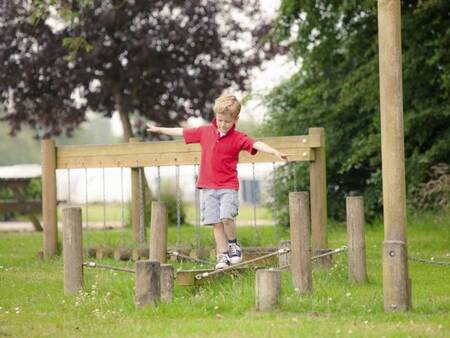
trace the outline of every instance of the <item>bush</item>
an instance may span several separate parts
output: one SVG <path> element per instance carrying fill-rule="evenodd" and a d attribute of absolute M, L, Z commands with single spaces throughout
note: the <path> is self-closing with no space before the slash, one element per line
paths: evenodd
<path fill-rule="evenodd" d="M 440 163 L 431 167 L 430 179 L 428 182 L 420 184 L 416 200 L 417 209 L 422 211 L 427 209 L 436 210 L 450 206 L 450 169 L 448 165 L 443 163 Z"/>
<path fill-rule="evenodd" d="M 165 203 L 167 207 L 168 213 L 168 226 L 177 226 L 177 203 L 175 194 L 171 193 L 168 191 L 161 191 L 161 201 Z M 151 206 L 153 201 L 157 199 L 153 196 L 148 189 L 146 189 L 145 196 L 145 214 L 144 212 L 145 222 L 146 226 L 150 226 L 151 218 Z M 180 225 L 185 224 L 186 218 L 185 205 L 184 201 L 180 198 Z M 128 227 L 131 223 L 131 202 L 128 205 L 129 212 L 128 213 L 129 217 L 128 222 Z"/>

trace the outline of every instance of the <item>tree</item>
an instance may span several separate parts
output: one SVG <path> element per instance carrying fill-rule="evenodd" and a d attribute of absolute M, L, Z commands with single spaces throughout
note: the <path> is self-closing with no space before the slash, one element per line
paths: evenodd
<path fill-rule="evenodd" d="M 13 0 L 2 3 L 0 18 L 2 33 L 0 40 L 0 85 L 1 99 L 4 104 L 12 103 L 10 111 L 0 119 L 10 124 L 12 133 L 16 133 L 24 124 L 33 127 L 40 138 L 59 134 L 63 132 L 70 134 L 85 118 L 89 109 L 109 118 L 116 109 L 120 115 L 126 140 L 134 134 L 130 117 L 135 116 L 135 128 L 141 134 L 144 129 L 142 118 L 173 127 L 191 116 L 211 117 L 212 100 L 228 87 L 233 86 L 241 89 L 245 87 L 249 68 L 257 65 L 273 50 L 274 44 L 257 42 L 268 30 L 268 25 L 261 18 L 256 0 L 240 1 L 236 0 L 220 1 L 141 1 L 97 0 L 75 9 L 79 14 L 74 23 L 58 30 L 49 26 L 44 19 L 47 12 L 43 11 L 33 26 L 30 19 L 33 10 L 25 0 Z M 64 46 L 65 38 L 81 37 L 89 47 L 76 49 L 73 55 Z M 251 49 L 237 42 L 250 35 Z M 242 14 L 258 24 L 252 26 L 239 19 Z M 75 95 L 81 96 L 81 100 L 74 100 Z"/>
<path fill-rule="evenodd" d="M 301 70 L 285 83 L 278 87 L 267 99 L 271 109 L 265 129 L 268 134 L 305 134 L 308 127 L 321 126 L 326 128 L 327 140 L 327 179 L 329 187 L 329 204 L 332 217 L 342 218 L 344 214 L 344 196 L 355 191 L 364 194 L 368 216 L 374 216 L 381 211 L 381 175 L 377 16 L 376 1 L 338 1 L 320 2 L 309 0 L 282 0 L 276 33 L 279 39 L 291 41 L 291 56 L 303 64 Z M 450 5 L 448 1 L 409 1 L 402 1 L 403 74 L 406 172 L 409 197 L 413 201 L 421 182 L 429 181 L 429 169 L 438 162 L 450 163 L 450 116 L 449 95 L 450 91 L 449 62 L 448 16 Z M 284 203 L 285 190 L 279 196 L 280 205 Z"/>

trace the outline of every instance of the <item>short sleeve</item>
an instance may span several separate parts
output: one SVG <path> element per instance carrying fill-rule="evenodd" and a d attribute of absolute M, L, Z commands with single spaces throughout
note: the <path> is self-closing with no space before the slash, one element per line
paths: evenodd
<path fill-rule="evenodd" d="M 253 146 L 256 141 L 244 134 L 243 133 L 241 140 L 241 149 L 246 151 L 250 153 L 251 155 L 255 155 L 257 152 L 257 150 L 253 148 Z"/>
<path fill-rule="evenodd" d="M 201 140 L 201 133 L 202 135 L 201 128 L 199 127 L 197 128 L 184 128 L 183 130 L 183 134 L 184 140 L 186 144 L 197 143 L 199 143 Z"/>

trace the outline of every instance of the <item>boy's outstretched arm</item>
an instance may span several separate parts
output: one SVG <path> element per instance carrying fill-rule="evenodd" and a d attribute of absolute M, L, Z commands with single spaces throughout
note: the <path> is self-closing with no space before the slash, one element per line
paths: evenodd
<path fill-rule="evenodd" d="M 288 160 L 288 154 L 285 154 L 271 147 L 263 142 L 259 141 L 258 141 L 253 144 L 253 148 L 257 150 L 271 154 L 272 154 L 281 160 L 286 161 Z"/>
<path fill-rule="evenodd" d="M 154 124 L 147 123 L 147 131 L 155 133 L 158 133 L 171 136 L 182 136 L 183 134 L 183 128 L 173 128 L 159 127 L 152 125 Z"/>

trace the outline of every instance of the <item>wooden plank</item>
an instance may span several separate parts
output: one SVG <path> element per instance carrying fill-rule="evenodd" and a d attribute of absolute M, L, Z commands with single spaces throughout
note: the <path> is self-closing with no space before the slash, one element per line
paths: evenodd
<path fill-rule="evenodd" d="M 196 280 L 195 275 L 200 274 L 207 272 L 211 272 L 215 269 L 207 269 L 185 270 L 178 270 L 176 273 L 176 277 L 175 282 L 177 286 L 195 286 L 204 284 L 206 281 L 210 281 L 225 276 L 236 275 L 241 273 L 251 268 L 249 267 L 242 267 L 238 268 L 229 270 L 225 273 L 214 275 L 207 279 Z"/>
<path fill-rule="evenodd" d="M 105 145 L 63 146 L 57 147 L 57 169 L 74 168 L 129 167 L 133 168 L 137 167 L 154 166 L 191 165 L 200 163 L 201 151 L 199 144 L 187 145 L 182 141 L 163 141 L 159 142 L 125 143 L 123 144 Z M 264 142 L 288 154 L 292 154 L 290 161 L 314 161 L 314 155 L 313 148 L 320 147 L 322 139 L 314 135 L 308 135 L 304 136 L 271 137 L 255 139 Z M 245 153 L 241 153 L 240 163 L 250 163 L 269 162 L 278 161 L 274 156 L 260 152 L 255 156 Z"/>
<path fill-rule="evenodd" d="M 122 167 L 129 168 L 161 166 L 190 165 L 199 164 L 201 155 L 199 151 L 198 153 L 149 154 L 133 155 L 126 154 L 110 156 L 105 155 L 99 156 L 89 156 L 65 157 L 57 159 L 57 169 L 76 168 L 109 168 Z M 314 161 L 314 153 L 312 149 L 277 148 L 282 152 L 293 155 L 288 158 L 292 161 Z M 279 161 L 277 158 L 269 154 L 259 152 L 254 156 L 242 152 L 238 163 L 262 163 Z"/>

